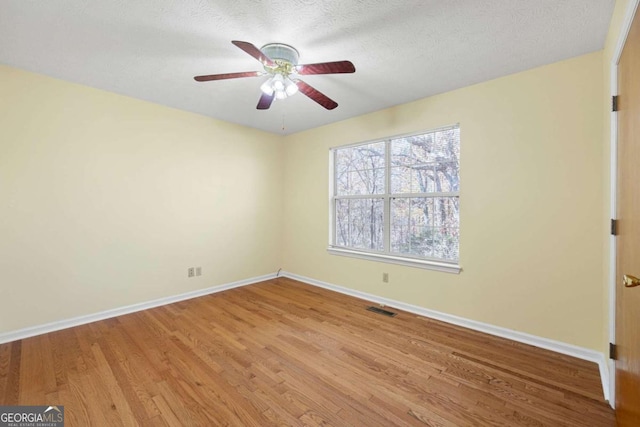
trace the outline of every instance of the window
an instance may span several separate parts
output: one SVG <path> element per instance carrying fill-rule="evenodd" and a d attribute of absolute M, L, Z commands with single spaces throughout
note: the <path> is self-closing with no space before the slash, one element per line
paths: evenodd
<path fill-rule="evenodd" d="M 455 272 L 459 272 L 459 181 L 460 131 L 457 125 L 418 134 L 391 138 L 385 140 L 335 148 L 331 150 L 331 233 L 329 251 L 341 255 L 347 255 Z"/>

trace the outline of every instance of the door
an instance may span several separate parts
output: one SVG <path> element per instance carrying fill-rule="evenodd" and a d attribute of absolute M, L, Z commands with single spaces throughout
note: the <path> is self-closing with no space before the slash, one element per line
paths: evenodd
<path fill-rule="evenodd" d="M 618 179 L 617 214 L 619 221 L 619 230 L 617 238 L 616 293 L 616 344 L 617 348 L 616 373 L 616 417 L 619 426 L 640 426 L 640 286 L 630 287 L 637 283 L 630 276 L 640 277 L 640 7 L 634 19 L 619 62 L 618 71 Z"/>

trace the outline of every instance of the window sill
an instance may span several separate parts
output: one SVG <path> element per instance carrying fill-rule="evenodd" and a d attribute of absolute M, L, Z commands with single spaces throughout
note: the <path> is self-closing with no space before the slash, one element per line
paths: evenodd
<path fill-rule="evenodd" d="M 415 259 L 388 255 L 369 253 L 333 247 L 328 247 L 327 250 L 330 254 L 368 260 L 402 265 L 412 267 L 439 271 L 456 274 L 460 273 L 462 269 L 459 265 L 442 262 Z"/>

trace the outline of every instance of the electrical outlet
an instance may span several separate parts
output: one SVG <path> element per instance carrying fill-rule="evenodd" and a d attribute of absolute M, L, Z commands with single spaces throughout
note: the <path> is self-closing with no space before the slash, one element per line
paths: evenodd
<path fill-rule="evenodd" d="M 384 283 L 388 283 L 389 281 L 389 274 L 385 272 L 382 276 L 382 280 Z"/>
<path fill-rule="evenodd" d="M 197 276 L 201 276 L 202 274 L 202 267 L 196 267 L 195 274 Z"/>
<path fill-rule="evenodd" d="M 189 268 L 188 269 L 188 277 L 190 278 L 195 276 L 195 272 L 193 267 Z"/>

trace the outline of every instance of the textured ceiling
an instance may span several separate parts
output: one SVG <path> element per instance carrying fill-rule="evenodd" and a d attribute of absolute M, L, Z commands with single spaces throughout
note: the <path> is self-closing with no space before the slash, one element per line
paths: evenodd
<path fill-rule="evenodd" d="M 0 63 L 129 96 L 280 134 L 297 132 L 531 68 L 602 49 L 615 0 L 193 0 L 0 0 Z M 194 75 L 262 70 L 257 61 L 230 43 L 231 39 L 248 41 L 259 47 L 272 41 L 293 45 L 300 53 L 300 64 L 350 59 L 356 67 L 356 74 L 306 76 L 304 80 L 339 103 L 338 109 L 327 111 L 300 93 L 283 101 L 276 100 L 269 111 L 256 111 L 262 77 L 199 83 L 192 80 Z"/>

